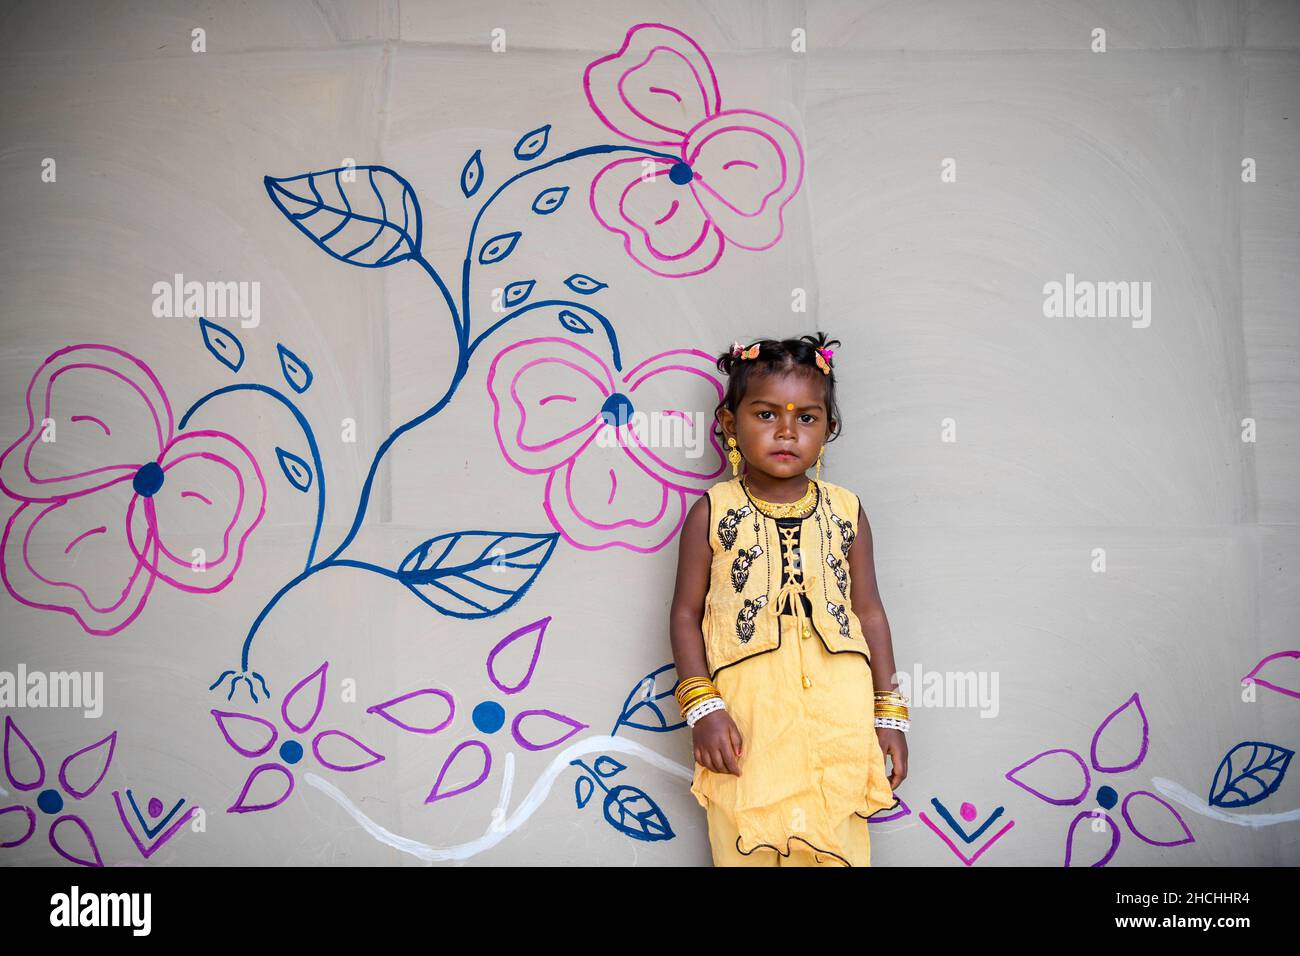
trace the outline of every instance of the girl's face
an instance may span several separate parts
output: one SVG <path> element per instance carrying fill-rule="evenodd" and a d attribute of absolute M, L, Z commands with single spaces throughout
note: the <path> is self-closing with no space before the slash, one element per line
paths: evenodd
<path fill-rule="evenodd" d="M 798 477 L 814 466 L 830 431 L 828 410 L 825 406 L 824 384 L 807 371 L 759 375 L 749 382 L 747 391 L 734 414 L 727 409 L 721 410 L 720 419 L 725 435 L 735 436 L 747 469 L 778 479 Z"/>

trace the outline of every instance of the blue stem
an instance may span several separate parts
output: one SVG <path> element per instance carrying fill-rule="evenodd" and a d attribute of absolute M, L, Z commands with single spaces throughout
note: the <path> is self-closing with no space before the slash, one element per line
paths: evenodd
<path fill-rule="evenodd" d="M 252 642 L 260 625 L 280 599 L 316 572 L 332 566 L 353 567 L 400 580 L 395 572 L 368 563 L 341 559 L 339 555 L 353 542 L 364 520 L 377 471 L 385 455 L 400 437 L 437 414 L 448 404 L 468 369 L 472 355 L 491 333 L 513 319 L 542 306 L 567 306 L 592 315 L 604 328 L 610 343 L 614 368 L 621 370 L 621 357 L 615 332 L 607 318 L 594 308 L 565 300 L 546 300 L 524 306 L 508 314 L 470 341 L 471 317 L 469 294 L 472 255 L 479 224 L 485 212 L 508 187 L 526 177 L 562 163 L 587 156 L 605 153 L 628 152 L 680 161 L 680 156 L 631 145 L 598 145 L 582 148 L 521 171 L 503 182 L 480 207 L 471 226 L 462 273 L 461 308 L 457 309 L 454 298 L 436 269 L 419 254 L 412 257 L 436 283 L 452 317 L 458 344 L 458 360 L 447 388 L 436 404 L 398 427 L 380 444 L 374 456 L 362 488 L 352 524 L 341 542 L 326 558 L 315 564 L 309 561 L 305 570 L 277 591 L 253 622 L 243 645 L 241 666 L 247 672 Z M 222 392 L 242 387 L 260 389 L 276 395 L 293 409 L 309 437 L 318 472 L 320 467 L 315 445 L 306 422 L 287 399 L 262 386 L 231 386 Z M 321 474 L 321 489 L 323 502 L 323 478 Z M 319 536 L 320 519 L 318 515 L 317 532 Z M 314 555 L 316 538 L 311 549 Z"/>

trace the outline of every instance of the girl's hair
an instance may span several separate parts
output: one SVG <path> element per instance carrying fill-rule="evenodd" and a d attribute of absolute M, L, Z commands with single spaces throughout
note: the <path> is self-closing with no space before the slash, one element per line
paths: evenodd
<path fill-rule="evenodd" d="M 725 396 L 715 409 L 714 433 L 720 440 L 724 437 L 717 415 L 725 407 L 735 415 L 754 376 L 770 374 L 787 374 L 801 367 L 809 369 L 825 385 L 824 403 L 835 428 L 828 434 L 828 442 L 840 434 L 842 422 L 836 398 L 834 363 L 828 361 L 832 371 L 827 375 L 818 364 L 818 350 L 841 345 L 838 339 L 828 339 L 824 332 L 781 340 L 762 338 L 741 351 L 748 351 L 757 346 L 759 350 L 756 357 L 746 359 L 735 353 L 734 347 L 719 355 L 716 362 L 717 369 L 729 376 Z"/>

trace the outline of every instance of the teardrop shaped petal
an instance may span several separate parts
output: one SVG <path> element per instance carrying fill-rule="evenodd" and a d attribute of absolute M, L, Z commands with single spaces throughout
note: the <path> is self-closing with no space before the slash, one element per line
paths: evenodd
<path fill-rule="evenodd" d="M 1193 843 L 1195 839 L 1186 823 L 1174 807 L 1162 798 L 1149 791 L 1139 790 L 1129 793 L 1123 800 L 1121 808 L 1123 818 L 1135 836 L 1152 846 L 1171 847 Z M 1161 840 L 1148 836 L 1134 821 L 1130 805 L 1136 797 L 1149 798 L 1136 803 L 1136 807 L 1143 818 L 1147 829 L 1152 829 L 1154 824 L 1166 828 L 1170 826 L 1169 820 L 1182 831 L 1182 836 L 1171 840 Z M 1148 801 L 1154 801 L 1154 807 Z"/>
<path fill-rule="evenodd" d="M 49 829 L 49 841 L 54 850 L 73 863 L 89 867 L 103 867 L 103 861 L 92 834 L 86 823 L 78 816 L 67 814 L 56 819 Z M 74 853 L 68 846 L 76 848 Z"/>
<path fill-rule="evenodd" d="M 246 757 L 258 757 L 268 752 L 277 740 L 278 732 L 274 724 L 263 718 L 246 714 L 221 711 L 215 709 L 211 711 L 227 743 L 237 752 Z"/>
<path fill-rule="evenodd" d="M 1120 842 L 1120 831 L 1108 815 L 1098 810 L 1086 810 L 1081 812 L 1072 820 L 1067 833 L 1064 867 L 1081 866 L 1101 867 L 1106 865 L 1114 855 Z M 1072 863 L 1076 839 L 1076 832 L 1081 822 L 1094 820 L 1093 819 L 1103 820 L 1110 833 L 1110 843 L 1104 853 L 1094 862 L 1088 864 Z M 1079 838 L 1079 842 L 1082 848 L 1083 838 Z M 1089 824 L 1087 832 L 1091 832 L 1091 824 Z"/>
<path fill-rule="evenodd" d="M 82 799 L 94 792 L 104 777 L 109 767 L 115 748 L 117 732 L 115 731 L 104 738 L 70 755 L 61 765 L 59 779 L 64 791 L 77 799 Z M 77 788 L 69 780 L 69 771 L 73 766 L 76 762 L 76 773 L 84 778 L 94 774 L 93 782 L 83 788 Z"/>
<path fill-rule="evenodd" d="M 1090 789 L 1090 774 L 1087 766 L 1080 755 L 1067 748 L 1057 748 L 1036 755 L 1006 773 L 1005 778 L 1047 803 L 1060 806 L 1075 805 L 1081 802 Z M 1053 796 L 1029 785 L 1017 777 L 1017 773 L 1036 764 L 1044 760 L 1043 768 L 1054 775 L 1053 779 L 1067 779 L 1078 773 L 1081 782 L 1076 793 L 1072 782 L 1065 785 L 1063 796 Z M 1059 754 L 1064 757 L 1053 757 Z"/>
<path fill-rule="evenodd" d="M 483 742 L 475 740 L 467 740 L 458 745 L 445 760 L 434 785 L 424 802 L 427 804 L 472 790 L 482 784 L 488 777 L 492 762 L 490 750 Z M 459 759 L 461 766 L 456 768 L 458 773 L 467 770 L 472 773 L 476 767 L 480 767 L 477 777 L 470 784 L 443 791 L 443 782 Z M 462 759 L 461 754 L 473 750 Z"/>
<path fill-rule="evenodd" d="M 28 791 L 41 787 L 45 778 L 44 764 L 35 748 L 21 731 L 11 717 L 6 715 L 3 747 L 5 772 L 12 785 L 19 790 Z M 14 765 L 25 752 L 36 763 L 36 779 L 30 783 L 17 780 L 14 774 Z"/>
<path fill-rule="evenodd" d="M 1295 662 L 1300 656 L 1300 651 L 1292 650 L 1285 650 L 1266 656 L 1258 662 L 1252 670 L 1240 680 L 1242 684 L 1254 683 L 1294 698 L 1300 698 L 1300 686 L 1298 686 Z M 1279 660 L 1286 660 L 1285 664 L 1273 664 Z M 1267 678 L 1260 675 L 1267 674 Z"/>
<path fill-rule="evenodd" d="M 302 679 L 288 692 L 281 706 L 281 713 L 285 723 L 297 733 L 305 733 L 313 726 L 323 707 L 328 660 L 314 671 Z M 305 707 L 310 708 L 310 716 L 302 725 L 296 722 L 288 715 L 291 707 L 299 709 Z"/>
<path fill-rule="evenodd" d="M 1123 772 L 1136 768 L 1146 756 L 1149 744 L 1149 724 L 1138 693 L 1136 692 L 1101 722 L 1092 738 L 1090 755 L 1093 768 L 1101 772 L 1112 773 Z M 1106 737 L 1107 749 L 1112 752 L 1137 753 L 1131 761 L 1121 764 L 1102 764 L 1098 756 L 1098 746 L 1103 736 Z M 1127 712 L 1130 722 L 1137 720 L 1137 726 L 1130 728 L 1122 722 L 1112 730 L 1108 730 L 1112 722 Z"/>
<path fill-rule="evenodd" d="M 514 694 L 526 687 L 533 676 L 540 653 L 542 639 L 552 616 L 548 616 L 509 633 L 489 651 L 487 666 L 488 674 L 494 685 L 504 693 Z M 515 675 L 522 674 L 513 685 L 504 683 L 497 674 L 508 665 Z M 497 659 L 509 647 L 511 652 L 499 665 Z M 518 647 L 513 646 L 519 641 Z"/>
<path fill-rule="evenodd" d="M 344 772 L 353 772 L 367 768 L 385 760 L 383 756 L 347 733 L 336 730 L 328 730 L 320 733 L 313 739 L 312 746 L 313 752 L 320 764 L 329 769 Z M 346 753 L 345 762 L 338 762 L 325 758 L 321 752 L 321 742 L 327 738 L 340 738 L 348 744 L 337 752 Z M 371 759 L 365 760 L 366 755 Z"/>
<path fill-rule="evenodd" d="M 441 731 L 452 722 L 455 712 L 455 703 L 451 693 L 445 690 L 434 688 L 423 688 L 367 708 L 367 713 L 373 713 L 387 720 L 405 731 L 421 734 L 432 734 Z M 406 702 L 416 698 L 430 695 L 438 697 L 445 701 L 448 710 L 445 718 L 435 725 L 430 726 L 427 718 L 418 719 L 413 712 L 421 709 L 419 704 L 407 706 Z M 401 712 L 401 717 L 395 711 Z"/>
<path fill-rule="evenodd" d="M 269 763 L 260 765 L 254 769 L 246 780 L 234 805 L 228 808 L 226 812 L 235 813 L 253 812 L 272 809 L 283 803 L 294 790 L 294 777 L 286 768 L 278 764 Z M 271 793 L 275 793 L 278 786 L 283 786 L 283 792 L 273 800 L 256 803 L 246 803 L 254 783 L 265 774 L 268 779 L 267 786 L 272 787 Z M 269 779 L 277 774 L 283 779 L 279 782 Z"/>
<path fill-rule="evenodd" d="M 6 841 L 0 841 L 0 848 L 10 848 L 19 846 L 26 842 L 34 833 L 36 826 L 36 814 L 31 808 L 20 805 L 16 805 L 0 809 L 0 817 L 10 814 L 25 814 L 27 820 L 26 831 L 22 836 Z"/>
<path fill-rule="evenodd" d="M 549 710 L 542 709 L 522 710 L 513 720 L 511 730 L 515 740 L 520 746 L 532 751 L 548 749 L 558 745 L 589 725 Z M 541 717 L 550 721 L 552 728 L 558 735 L 544 742 L 535 742 L 525 737 L 520 729 L 525 718 L 530 716 Z M 561 733 L 559 727 L 569 727 L 568 731 Z"/>

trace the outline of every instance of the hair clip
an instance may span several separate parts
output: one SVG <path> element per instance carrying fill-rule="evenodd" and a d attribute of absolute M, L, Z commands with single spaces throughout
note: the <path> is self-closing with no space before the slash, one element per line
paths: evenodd
<path fill-rule="evenodd" d="M 817 363 L 825 375 L 831 374 L 830 360 L 833 354 L 833 350 L 828 348 L 815 348 Z"/>
<path fill-rule="evenodd" d="M 734 341 L 731 354 L 736 358 L 741 360 L 754 359 L 759 355 L 760 348 L 760 344 L 756 343 L 746 349 L 742 349 L 738 341 Z"/>

